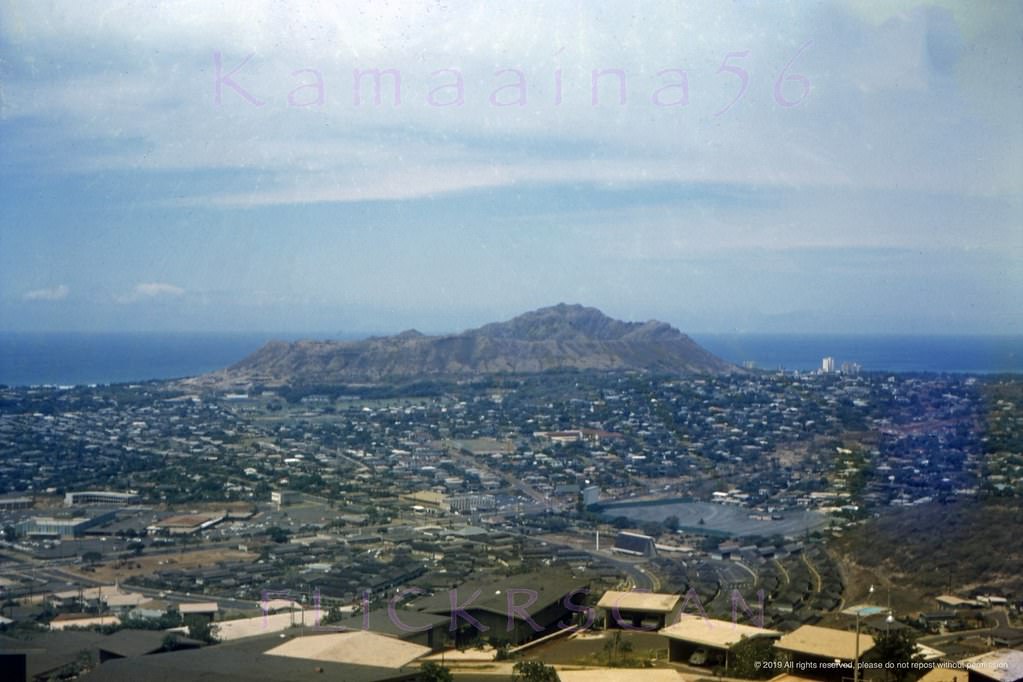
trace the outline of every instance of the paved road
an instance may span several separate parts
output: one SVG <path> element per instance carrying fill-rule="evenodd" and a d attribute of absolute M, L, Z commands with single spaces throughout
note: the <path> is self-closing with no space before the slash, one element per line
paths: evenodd
<path fill-rule="evenodd" d="M 802 554 L 801 557 L 803 562 L 807 567 L 815 579 L 816 585 L 815 592 L 819 593 L 822 588 L 822 580 L 820 575 L 814 566 L 807 558 L 805 554 Z"/>
<path fill-rule="evenodd" d="M 558 512 L 559 508 L 550 504 L 548 497 L 525 482 L 508 473 L 490 469 L 484 458 L 466 455 L 459 449 L 455 447 L 449 447 L 448 454 L 458 461 L 464 466 L 478 469 L 491 476 L 499 478 L 512 488 L 517 490 L 543 508 Z"/>
<path fill-rule="evenodd" d="M 184 593 L 143 587 L 123 582 L 120 587 L 125 591 L 139 592 L 148 597 L 164 599 L 174 602 L 192 603 L 216 601 L 221 610 L 244 611 L 261 610 L 259 602 L 229 598 L 212 595 Z"/>
<path fill-rule="evenodd" d="M 965 636 L 980 635 L 986 634 L 997 628 L 1010 626 L 1008 614 L 1003 606 L 982 612 L 985 617 L 993 619 L 996 623 L 995 627 L 970 630 L 962 630 L 943 634 L 922 636 L 918 639 L 919 643 L 938 648 L 943 644 L 957 640 Z"/>

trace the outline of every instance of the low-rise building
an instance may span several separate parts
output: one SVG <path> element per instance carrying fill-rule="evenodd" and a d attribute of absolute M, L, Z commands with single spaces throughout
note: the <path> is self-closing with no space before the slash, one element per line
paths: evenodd
<path fill-rule="evenodd" d="M 580 605 L 589 582 L 561 572 L 549 571 L 462 583 L 456 589 L 442 591 L 415 601 L 410 606 L 414 609 L 450 617 L 456 630 L 455 639 L 458 644 L 474 640 L 494 637 L 518 644 L 574 626 L 577 617 L 588 610 Z"/>
<path fill-rule="evenodd" d="M 603 594 L 597 605 L 605 629 L 616 628 L 659 630 L 672 621 L 680 601 L 680 595 L 644 592 L 626 592 L 609 590 Z"/>
<path fill-rule="evenodd" d="M 0 510 L 7 511 L 26 509 L 33 507 L 34 501 L 32 497 L 19 496 L 21 497 L 0 497 Z"/>
<path fill-rule="evenodd" d="M 968 682 L 1020 682 L 1023 678 L 1023 651 L 1008 649 L 1000 649 L 962 660 L 960 664 L 968 670 Z"/>
<path fill-rule="evenodd" d="M 177 515 L 165 518 L 150 526 L 147 530 L 154 533 L 165 532 L 175 535 L 193 534 L 214 526 L 224 520 L 224 514 L 189 514 L 185 515 Z"/>
<path fill-rule="evenodd" d="M 97 615 L 76 613 L 78 614 L 59 614 L 50 622 L 49 626 L 52 631 L 62 630 L 70 627 L 79 628 L 89 628 L 116 625 L 121 622 L 118 616 L 110 614 L 105 614 Z"/>
<path fill-rule="evenodd" d="M 650 536 L 640 534 L 626 531 L 621 531 L 617 535 L 611 551 L 637 556 L 653 557 L 657 555 L 654 539 Z"/>
<path fill-rule="evenodd" d="M 132 492 L 100 491 L 79 491 L 65 493 L 64 505 L 68 507 L 74 506 L 95 504 L 106 505 L 127 505 L 139 503 L 139 494 Z"/>
<path fill-rule="evenodd" d="M 214 620 L 219 612 L 219 606 L 217 602 L 199 602 L 197 603 L 182 603 L 178 604 L 178 610 L 182 617 L 199 617 L 211 622 Z"/>
<path fill-rule="evenodd" d="M 265 652 L 269 656 L 279 656 L 306 660 L 390 668 L 403 668 L 423 656 L 431 653 L 431 648 L 368 631 L 355 631 L 308 635 L 291 639 Z"/>
<path fill-rule="evenodd" d="M 722 665 L 727 672 L 729 662 L 729 654 L 732 648 L 743 640 L 756 638 L 777 639 L 783 634 L 778 631 L 728 621 L 692 616 L 684 616 L 680 621 L 660 630 L 659 633 L 669 639 L 669 661 L 704 666 L 715 666 Z"/>
<path fill-rule="evenodd" d="M 288 490 L 271 491 L 271 502 L 276 506 L 278 511 L 283 507 L 297 503 L 300 499 L 299 492 Z"/>
<path fill-rule="evenodd" d="M 863 656 L 874 647 L 875 642 L 871 636 L 848 631 L 809 625 L 803 625 L 794 631 L 783 636 L 775 643 L 775 649 L 789 653 L 794 665 L 804 675 L 818 679 L 829 680 L 837 680 L 852 676 L 854 661 L 858 658 L 862 661 Z"/>
<path fill-rule="evenodd" d="M 15 526 L 18 532 L 29 537 L 44 538 L 57 538 L 68 539 L 82 536 L 86 530 L 114 519 L 116 515 L 116 511 L 106 511 L 106 512 L 81 515 L 62 514 L 58 516 L 35 516 L 21 522 Z"/>

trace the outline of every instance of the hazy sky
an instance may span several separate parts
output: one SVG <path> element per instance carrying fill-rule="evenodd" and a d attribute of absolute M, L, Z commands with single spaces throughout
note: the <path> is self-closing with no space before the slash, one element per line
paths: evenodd
<path fill-rule="evenodd" d="M 0 0 L 0 330 L 204 330 L 339 331 L 457 330 L 557 302 L 582 302 L 624 319 L 660 318 L 688 331 L 1023 332 L 1023 2 L 975 2 L 609 2 L 173 2 Z M 378 104 L 373 76 L 354 73 L 382 70 Z"/>

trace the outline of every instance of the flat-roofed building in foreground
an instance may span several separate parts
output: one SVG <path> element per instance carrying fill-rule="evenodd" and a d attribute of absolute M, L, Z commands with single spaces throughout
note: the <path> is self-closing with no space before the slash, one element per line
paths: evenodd
<path fill-rule="evenodd" d="M 363 630 L 346 632 L 337 632 L 325 634 L 314 634 L 290 639 L 266 652 L 268 656 L 281 656 L 316 661 L 353 664 L 389 668 L 403 668 L 419 658 L 431 653 L 430 648 L 383 635 Z"/>
<path fill-rule="evenodd" d="M 813 678 L 805 677 L 800 675 L 789 673 L 783 673 L 769 679 L 768 682 L 818 682 Z"/>
<path fill-rule="evenodd" d="M 1011 649 L 1000 649 L 962 660 L 960 664 L 968 670 L 968 682 L 1020 682 L 1023 678 L 1023 651 Z"/>
<path fill-rule="evenodd" d="M 642 628 L 650 630 L 657 630 L 662 628 L 672 620 L 680 601 L 680 596 L 676 594 L 619 591 L 609 590 L 603 594 L 597 605 L 605 629 L 612 628 Z"/>
<path fill-rule="evenodd" d="M 686 615 L 680 621 L 660 630 L 659 634 L 669 639 L 669 661 L 704 666 L 714 666 L 723 665 L 727 671 L 731 649 L 745 639 L 763 638 L 768 640 L 781 638 L 782 632 L 729 621 Z"/>
<path fill-rule="evenodd" d="M 687 678 L 677 671 L 665 668 L 660 669 L 652 668 L 624 669 L 620 668 L 591 668 L 582 670 L 577 669 L 569 670 L 556 669 L 559 682 L 687 682 Z"/>
<path fill-rule="evenodd" d="M 265 615 L 248 618 L 219 621 L 214 624 L 216 631 L 216 637 L 222 642 L 233 641 L 275 633 L 280 633 L 295 627 L 310 628 L 320 626 L 320 622 L 325 613 L 318 609 L 298 609 L 270 615 Z M 183 626 L 172 630 L 187 633 L 188 628 Z"/>
<path fill-rule="evenodd" d="M 968 671 L 955 667 L 951 667 L 937 666 L 927 671 L 917 682 L 967 682 L 968 678 Z"/>
<path fill-rule="evenodd" d="M 775 643 L 775 648 L 789 653 L 796 669 L 803 675 L 817 679 L 834 680 L 852 677 L 853 665 L 857 655 L 857 634 L 854 632 L 810 625 L 803 625 L 794 631 L 783 636 Z M 860 633 L 858 643 L 858 654 L 862 662 L 865 654 L 873 648 L 875 643 L 871 636 Z"/>
<path fill-rule="evenodd" d="M 284 642 L 279 635 L 265 635 L 191 650 L 178 651 L 110 660 L 97 667 L 84 678 L 92 682 L 179 682 L 183 680 L 203 680 L 207 682 L 322 682 L 326 680 L 343 680 L 347 682 L 413 682 L 419 677 L 419 669 L 415 664 L 402 668 L 388 661 L 386 666 L 316 659 L 303 655 L 296 656 L 269 654 Z M 378 652 L 380 661 L 388 651 L 384 648 L 373 650 L 371 644 L 358 654 L 368 656 Z M 305 654 L 299 646 L 296 653 Z M 404 641 L 397 644 L 408 646 Z"/>

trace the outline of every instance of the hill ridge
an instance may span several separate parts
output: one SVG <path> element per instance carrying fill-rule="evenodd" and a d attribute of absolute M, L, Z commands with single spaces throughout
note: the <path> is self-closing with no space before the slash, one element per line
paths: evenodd
<path fill-rule="evenodd" d="M 460 377 L 498 373 L 529 373 L 560 369 L 629 370 L 676 374 L 729 372 L 737 369 L 709 352 L 676 328 L 661 321 L 626 322 L 609 317 L 596 308 L 562 303 L 521 314 L 507 321 L 491 323 L 459 333 L 429 336 L 411 329 L 392 336 L 374 337 L 358 341 L 272 341 L 232 366 L 208 376 L 222 381 L 270 384 L 332 384 L 359 381 L 379 381 L 431 377 Z"/>

